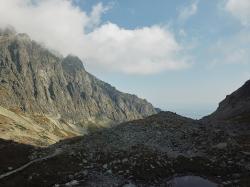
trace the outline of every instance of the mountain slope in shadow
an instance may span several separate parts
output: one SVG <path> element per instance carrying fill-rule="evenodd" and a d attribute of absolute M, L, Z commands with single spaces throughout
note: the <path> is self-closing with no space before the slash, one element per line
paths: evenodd
<path fill-rule="evenodd" d="M 95 131 L 83 137 L 77 137 L 61 141 L 45 149 L 34 151 L 37 157 L 42 157 L 50 154 L 56 150 L 61 149 L 60 154 L 50 159 L 35 163 L 21 172 L 3 179 L 2 182 L 5 186 L 12 186 L 12 184 L 21 184 L 25 186 L 126 186 L 126 184 L 133 184 L 137 186 L 168 186 L 169 177 L 179 175 L 196 175 L 205 177 L 216 183 L 228 186 L 232 185 L 247 186 L 249 182 L 250 174 L 250 156 L 249 137 L 244 136 L 242 131 L 235 134 L 221 124 L 216 127 L 207 123 L 183 117 L 171 112 L 162 112 L 144 119 L 127 122 L 111 128 Z M 244 130 L 244 134 L 249 134 L 249 131 Z"/>
<path fill-rule="evenodd" d="M 210 115 L 204 118 L 204 119 L 213 120 L 232 120 L 234 121 L 250 123 L 250 80 L 248 80 L 244 85 L 234 92 L 226 97 L 223 101 L 220 102 L 218 107 L 216 111 Z"/>

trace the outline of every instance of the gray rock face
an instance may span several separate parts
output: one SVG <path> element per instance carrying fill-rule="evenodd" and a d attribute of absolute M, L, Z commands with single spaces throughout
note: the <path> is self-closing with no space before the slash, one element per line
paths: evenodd
<path fill-rule="evenodd" d="M 120 122 L 145 117 L 157 113 L 152 105 L 145 100 L 141 99 L 136 96 L 120 92 L 110 85 L 96 78 L 85 70 L 80 59 L 73 56 L 68 56 L 65 58 L 59 57 L 30 39 L 26 34 L 16 34 L 12 32 L 5 31 L 1 31 L 0 38 L 0 105 L 7 108 L 19 108 L 25 112 L 31 113 L 48 114 L 60 117 L 73 123 L 80 122 L 89 118 L 108 119 L 111 121 Z"/>
<path fill-rule="evenodd" d="M 244 85 L 230 95 L 226 96 L 226 98 L 221 102 L 220 102 L 219 106 L 216 111 L 209 116 L 204 118 L 205 119 L 227 120 L 236 120 L 242 122 L 250 122 L 250 80 L 248 80 Z"/>

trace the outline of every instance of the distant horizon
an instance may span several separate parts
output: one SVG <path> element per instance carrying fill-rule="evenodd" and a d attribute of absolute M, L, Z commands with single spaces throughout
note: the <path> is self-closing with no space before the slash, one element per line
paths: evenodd
<path fill-rule="evenodd" d="M 178 101 L 172 102 L 169 98 L 165 97 L 164 98 L 164 104 L 160 103 L 156 100 L 154 100 L 154 97 L 151 97 L 145 92 L 142 93 L 139 89 L 135 89 L 133 90 L 122 84 L 119 84 L 119 79 L 107 79 L 107 77 L 103 77 L 97 76 L 97 77 L 106 82 L 110 84 L 120 91 L 130 94 L 132 94 L 136 95 L 140 98 L 145 99 L 150 103 L 156 108 L 158 108 L 164 111 L 168 111 L 176 113 L 185 117 L 188 117 L 194 119 L 200 119 L 215 112 L 218 107 L 220 102 L 224 100 L 226 96 L 231 94 L 242 86 L 248 79 L 244 80 L 240 83 L 234 87 L 230 89 L 227 89 L 226 93 L 220 98 L 209 103 L 198 103 L 200 104 L 192 103 L 188 103 L 176 102 Z M 95 75 L 95 73 L 92 74 Z"/>
<path fill-rule="evenodd" d="M 169 109 L 171 110 L 167 109 L 166 111 L 169 111 L 174 112 L 185 117 L 186 117 L 198 120 L 213 113 L 216 109 L 217 108 L 196 108 L 192 109 L 188 108 L 186 108 L 181 109 Z"/>

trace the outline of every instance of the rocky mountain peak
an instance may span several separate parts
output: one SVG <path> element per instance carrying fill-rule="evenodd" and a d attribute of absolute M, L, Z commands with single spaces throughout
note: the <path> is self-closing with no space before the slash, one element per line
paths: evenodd
<path fill-rule="evenodd" d="M 216 111 L 209 116 L 204 118 L 205 119 L 227 120 L 238 118 L 244 119 L 243 121 L 247 120 L 249 121 L 250 105 L 250 80 L 248 80 L 244 85 L 231 94 L 226 96 L 224 100 L 220 102 L 218 107 Z"/>
<path fill-rule="evenodd" d="M 74 72 L 80 70 L 85 70 L 83 64 L 83 63 L 77 56 L 69 55 L 65 57 L 62 61 L 62 66 L 65 71 Z"/>
<path fill-rule="evenodd" d="M 6 36 L 15 35 L 16 33 L 15 29 L 12 27 L 11 26 L 4 28 L 0 28 L 0 36 Z"/>
<path fill-rule="evenodd" d="M 250 96 L 250 80 L 249 80 L 245 82 L 245 84 L 231 95 L 233 98 L 234 96 L 237 97 L 239 99 L 248 99 Z"/>
<path fill-rule="evenodd" d="M 30 36 L 25 33 L 19 33 L 18 35 L 17 33 L 17 38 L 20 40 L 24 41 L 31 42 L 31 38 L 29 37 Z"/>
<path fill-rule="evenodd" d="M 0 37 L 0 106 L 6 109 L 17 109 L 28 114 L 32 114 L 47 115 L 51 116 L 57 120 L 62 120 L 71 124 L 77 124 L 76 128 L 80 129 L 87 124 L 104 125 L 112 124 L 145 117 L 157 113 L 152 105 L 145 100 L 141 99 L 134 95 L 123 93 L 117 90 L 112 86 L 100 80 L 86 71 L 81 60 L 77 56 L 70 55 L 64 58 L 55 54 L 39 44 L 31 40 L 27 34 L 16 34 L 11 36 Z M 2 31 L 3 34 L 8 31 Z"/>

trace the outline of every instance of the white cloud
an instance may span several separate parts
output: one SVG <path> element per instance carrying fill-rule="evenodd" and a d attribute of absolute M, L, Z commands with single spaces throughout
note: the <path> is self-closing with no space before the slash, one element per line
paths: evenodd
<path fill-rule="evenodd" d="M 98 26 L 101 22 L 101 18 L 102 14 L 106 12 L 110 9 L 111 9 L 113 5 L 112 4 L 108 4 L 110 5 L 104 7 L 102 4 L 103 3 L 98 3 L 98 4 L 94 6 L 91 12 L 90 16 L 90 20 L 91 20 L 89 24 L 88 25 L 89 28 L 92 29 Z"/>
<path fill-rule="evenodd" d="M 250 24 L 250 0 L 226 0 L 226 2 L 225 7 L 227 11 L 228 11 L 234 16 L 241 21 L 242 25 L 247 26 L 249 26 Z"/>
<path fill-rule="evenodd" d="M 180 21 L 185 21 L 191 17 L 192 16 L 196 14 L 198 9 L 198 1 L 195 1 L 193 2 L 189 5 L 181 8 L 179 11 L 179 15 L 178 17 Z"/>
<path fill-rule="evenodd" d="M 176 70 L 188 67 L 189 63 L 183 58 L 179 57 L 183 49 L 181 45 L 176 41 L 175 37 L 167 28 L 155 25 L 149 27 L 139 28 L 132 30 L 124 29 L 113 23 L 105 23 L 101 24 L 101 15 L 107 11 L 110 7 L 106 7 L 99 3 L 93 7 L 92 11 L 89 15 L 76 6 L 70 0 L 34 0 L 18 0 L 0 0 L 0 26 L 3 27 L 7 25 L 11 25 L 15 27 L 18 32 L 24 32 L 29 34 L 33 39 L 43 43 L 50 48 L 58 51 L 64 55 L 71 53 L 76 55 L 83 59 L 87 59 L 86 63 L 88 67 L 92 67 L 99 68 L 106 71 L 115 71 L 127 73 L 148 74 L 169 70 Z"/>
<path fill-rule="evenodd" d="M 146 74 L 159 72 L 163 70 L 174 70 L 187 67 L 187 63 L 177 58 L 177 54 L 181 49 L 180 45 L 176 42 L 173 35 L 168 31 L 163 29 L 158 26 L 147 27 L 139 29 L 132 30 L 128 30 L 121 28 L 116 25 L 111 23 L 106 24 L 101 26 L 91 33 L 87 35 L 87 40 L 89 49 L 88 53 L 90 61 L 99 64 L 103 65 L 115 70 L 121 68 L 124 72 L 131 73 L 141 73 Z"/>

